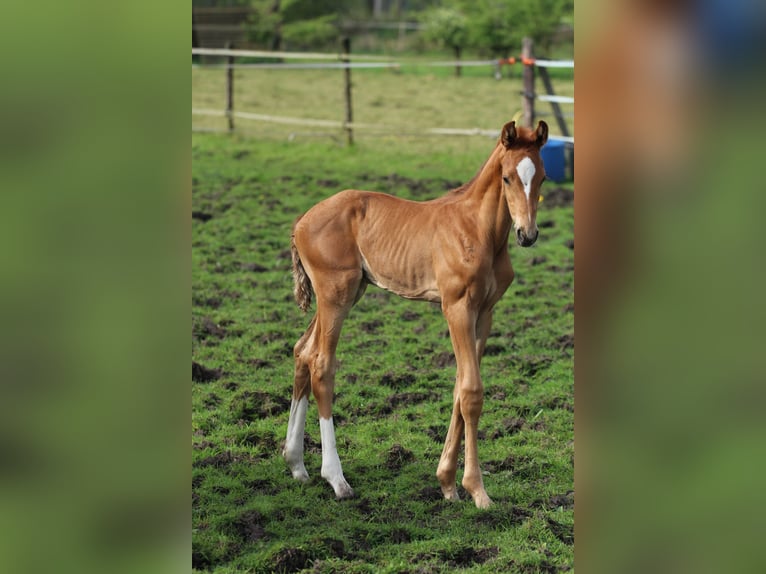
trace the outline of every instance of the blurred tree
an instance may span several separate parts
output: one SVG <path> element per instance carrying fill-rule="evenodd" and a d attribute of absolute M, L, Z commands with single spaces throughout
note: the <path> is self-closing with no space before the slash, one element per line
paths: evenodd
<path fill-rule="evenodd" d="M 289 41 L 291 45 L 302 48 L 323 48 L 335 43 L 339 34 L 336 24 L 340 15 L 346 14 L 348 9 L 360 2 L 353 0 L 250 0 L 253 11 L 248 21 L 247 27 L 250 40 L 274 50 L 281 50 L 284 42 Z"/>
<path fill-rule="evenodd" d="M 454 3 L 468 15 L 469 38 L 470 44 L 484 53 L 494 56 L 506 57 L 520 48 L 522 37 L 529 36 L 535 43 L 535 53 L 542 54 L 549 52 L 554 35 L 565 15 L 571 14 L 573 7 L 573 0 L 458 0 Z"/>
<path fill-rule="evenodd" d="M 456 60 L 460 60 L 462 48 L 468 42 L 468 20 L 461 10 L 457 6 L 436 8 L 425 12 L 422 21 L 425 26 L 424 37 L 429 41 L 439 46 L 449 48 L 453 50 Z M 456 75 L 460 76 L 460 66 L 456 66 Z"/>

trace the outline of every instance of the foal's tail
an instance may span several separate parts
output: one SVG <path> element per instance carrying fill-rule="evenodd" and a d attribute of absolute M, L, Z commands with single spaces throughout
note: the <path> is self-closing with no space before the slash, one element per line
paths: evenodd
<path fill-rule="evenodd" d="M 291 243 L 292 265 L 294 284 L 294 296 L 299 307 L 303 312 L 307 312 L 312 300 L 313 288 L 310 279 L 306 272 L 295 244 L 295 226 L 301 218 L 298 218 L 293 227 L 293 232 L 291 236 Z"/>

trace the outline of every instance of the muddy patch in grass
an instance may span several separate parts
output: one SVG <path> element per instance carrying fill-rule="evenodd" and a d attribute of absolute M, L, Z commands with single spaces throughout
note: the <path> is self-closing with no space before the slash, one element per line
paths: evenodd
<path fill-rule="evenodd" d="M 570 333 L 571 334 L 567 334 L 560 336 L 557 340 L 557 345 L 560 350 L 573 349 L 574 347 L 574 335 Z"/>
<path fill-rule="evenodd" d="M 272 559 L 270 571 L 278 573 L 291 573 L 298 572 L 310 566 L 312 559 L 310 555 L 304 550 L 300 548 L 284 548 L 276 553 Z"/>
<path fill-rule="evenodd" d="M 526 420 L 519 418 L 510 417 L 503 419 L 500 425 L 500 428 L 495 429 L 489 436 L 490 440 L 512 435 L 520 431 L 524 427 Z"/>
<path fill-rule="evenodd" d="M 548 525 L 552 533 L 562 542 L 569 545 L 574 544 L 574 535 L 573 526 L 562 524 L 550 518 L 547 518 Z"/>
<path fill-rule="evenodd" d="M 289 410 L 290 404 L 289 400 L 281 396 L 275 395 L 261 391 L 244 391 L 232 399 L 229 409 L 231 416 L 236 420 L 253 421 L 280 414 Z"/>
<path fill-rule="evenodd" d="M 442 368 L 453 366 L 456 366 L 456 361 L 455 356 L 452 352 L 444 351 L 433 356 L 432 362 L 435 367 Z"/>
<path fill-rule="evenodd" d="M 547 500 L 538 498 L 531 503 L 529 507 L 536 508 L 556 509 L 560 507 L 566 509 L 570 509 L 574 507 L 574 491 L 570 490 L 565 493 L 553 495 Z"/>
<path fill-rule="evenodd" d="M 396 374 L 391 372 L 387 372 L 380 379 L 381 384 L 385 385 L 395 390 L 399 390 L 409 386 L 416 382 L 416 378 L 412 373 Z"/>
<path fill-rule="evenodd" d="M 360 328 L 364 333 L 373 334 L 377 333 L 380 328 L 384 325 L 383 321 L 379 319 L 377 319 L 370 321 L 361 323 Z"/>
<path fill-rule="evenodd" d="M 210 466 L 217 468 L 225 468 L 233 463 L 242 462 L 254 463 L 257 461 L 254 458 L 248 455 L 240 454 L 233 454 L 229 449 L 198 460 L 192 463 L 192 468 L 204 468 Z"/>
<path fill-rule="evenodd" d="M 499 547 L 489 547 L 477 549 L 469 546 L 460 548 L 440 551 L 439 558 L 452 568 L 464 568 L 472 566 L 476 564 L 482 564 L 490 560 L 498 555 L 499 551 Z"/>
<path fill-rule="evenodd" d="M 213 381 L 219 379 L 222 375 L 221 369 L 211 369 L 193 361 L 192 364 L 192 380 L 196 382 L 201 382 L 203 383 Z"/>
<path fill-rule="evenodd" d="M 508 506 L 496 504 L 496 505 L 481 513 L 476 519 L 477 523 L 492 529 L 511 526 L 512 525 L 519 525 L 532 516 L 530 512 L 522 508 L 516 506 L 512 506 L 509 511 Z M 500 501 L 494 500 L 497 504 Z"/>
<path fill-rule="evenodd" d="M 204 223 L 208 221 L 213 218 L 212 214 L 207 213 L 202 211 L 192 211 L 192 219 L 195 219 Z"/>
<path fill-rule="evenodd" d="M 254 542 L 266 538 L 266 532 L 263 525 L 265 521 L 260 513 L 255 510 L 248 510 L 239 515 L 229 523 L 229 527 L 240 539 L 243 543 Z"/>
<path fill-rule="evenodd" d="M 572 205 L 574 201 L 574 193 L 572 190 L 561 187 L 557 187 L 551 189 L 545 190 L 543 194 L 544 198 L 543 203 L 545 207 L 560 207 Z"/>
<path fill-rule="evenodd" d="M 413 452 L 403 447 L 399 444 L 394 444 L 387 453 L 385 467 L 392 471 L 400 471 L 405 465 L 414 461 L 415 459 Z"/>

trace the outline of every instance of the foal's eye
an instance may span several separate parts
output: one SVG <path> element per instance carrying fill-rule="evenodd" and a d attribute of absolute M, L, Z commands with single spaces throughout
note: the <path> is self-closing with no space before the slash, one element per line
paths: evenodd
<path fill-rule="evenodd" d="M 503 180 L 506 185 L 510 185 L 510 180 L 508 176 L 503 176 Z"/>

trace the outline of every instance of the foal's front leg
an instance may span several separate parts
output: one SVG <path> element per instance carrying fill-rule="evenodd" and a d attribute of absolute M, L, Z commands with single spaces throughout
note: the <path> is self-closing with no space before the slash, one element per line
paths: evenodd
<path fill-rule="evenodd" d="M 477 355 L 476 314 L 468 305 L 466 297 L 453 304 L 444 304 L 444 313 L 447 319 L 457 362 L 457 375 L 452 419 L 437 473 L 445 497 L 453 499 L 457 497 L 454 485 L 460 436 L 464 430 L 465 438 L 465 466 L 462 485 L 471 495 L 478 508 L 486 508 L 492 503 L 484 488 L 482 476 L 478 460 L 478 424 L 483 406 L 483 388 L 479 371 L 479 363 Z"/>

